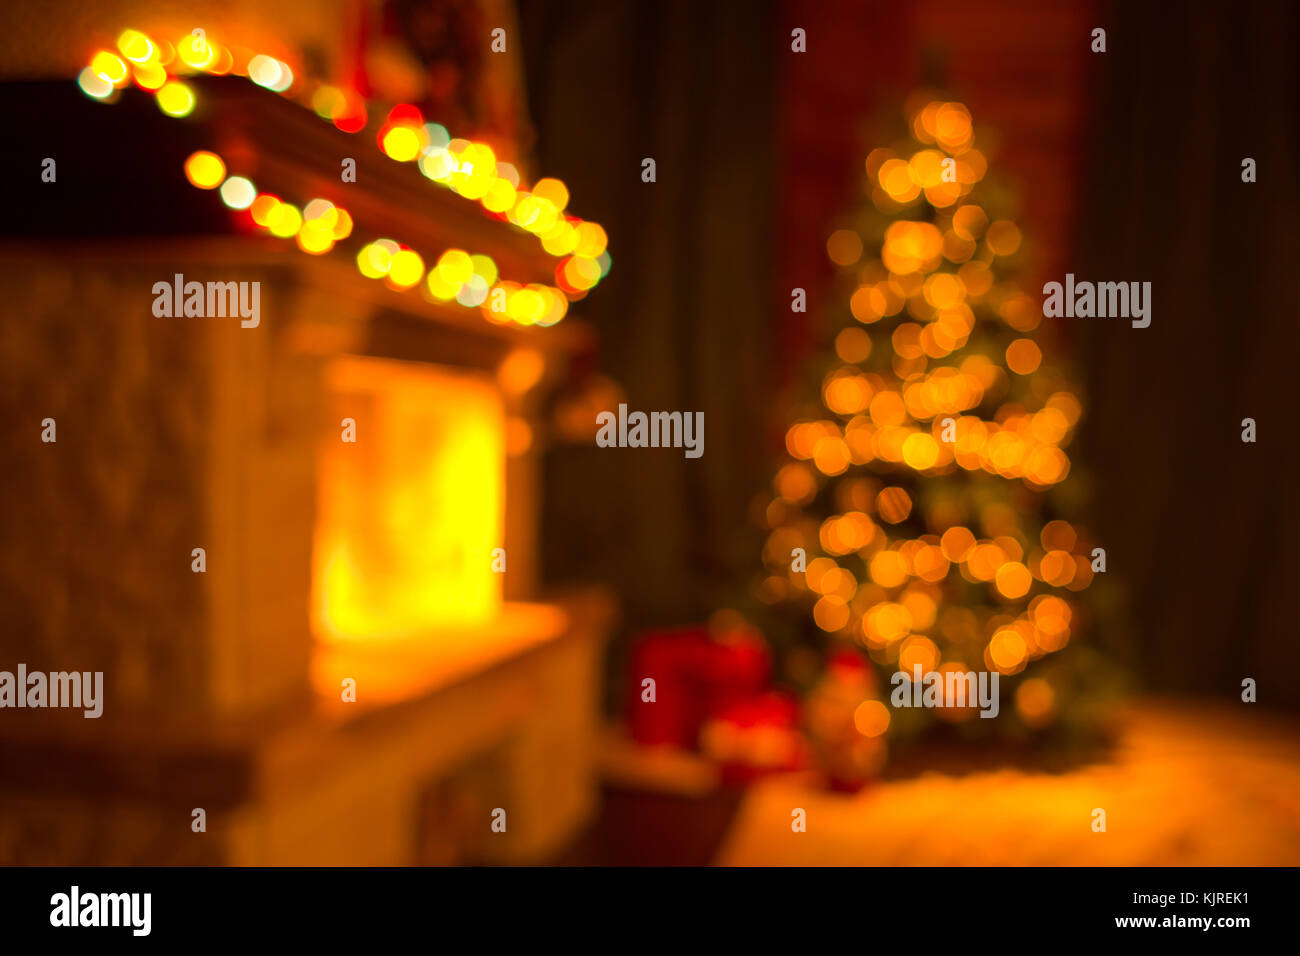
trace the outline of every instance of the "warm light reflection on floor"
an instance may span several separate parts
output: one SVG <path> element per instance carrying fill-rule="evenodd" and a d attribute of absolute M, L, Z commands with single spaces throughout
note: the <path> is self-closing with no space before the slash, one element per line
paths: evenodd
<path fill-rule="evenodd" d="M 1300 742 L 1294 724 L 1250 710 L 1250 705 L 1158 706 L 1146 704 L 1126 714 L 1120 745 L 1111 760 L 1060 774 L 1005 769 L 959 777 L 933 773 L 916 779 L 886 782 L 851 797 L 819 791 L 792 779 L 770 780 L 749 789 L 716 862 L 733 865 L 824 865 L 851 866 L 966 865 L 1203 866 L 1300 864 Z M 807 833 L 791 833 L 791 806 L 807 809 Z M 1106 833 L 1092 831 L 1095 808 L 1106 810 Z"/>

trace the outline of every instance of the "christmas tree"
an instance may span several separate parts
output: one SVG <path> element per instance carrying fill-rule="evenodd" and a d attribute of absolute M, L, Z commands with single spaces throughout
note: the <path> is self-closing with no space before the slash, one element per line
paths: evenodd
<path fill-rule="evenodd" d="M 762 520 L 768 531 L 756 597 L 797 625 L 783 629 L 764 616 L 791 679 L 810 686 L 820 670 L 821 685 L 809 697 L 811 735 L 834 751 L 837 720 L 849 726 L 856 758 L 879 764 L 885 739 L 904 740 L 942 722 L 964 735 L 1008 734 L 1019 737 L 1075 725 L 1080 677 L 1091 656 L 1075 645 L 1083 613 L 1080 595 L 1104 567 L 1104 556 L 1070 520 L 1078 505 L 1067 450 L 1083 409 L 1063 370 L 1045 360 L 1036 336 L 1042 319 L 1040 302 L 1016 284 L 1023 260 L 1021 231 L 1005 212 L 1010 194 L 990 179 L 967 107 L 927 93 L 908 100 L 905 135 L 866 156 L 865 199 L 826 244 L 845 286 L 824 318 L 825 347 L 817 357 L 785 434 L 786 455 L 775 472 Z M 978 699 L 957 707 L 951 673 L 997 673 L 1002 705 L 996 719 L 981 719 Z M 942 706 L 914 708 L 902 675 L 938 675 L 944 682 Z M 899 686 L 909 695 L 908 707 L 890 699 Z"/>

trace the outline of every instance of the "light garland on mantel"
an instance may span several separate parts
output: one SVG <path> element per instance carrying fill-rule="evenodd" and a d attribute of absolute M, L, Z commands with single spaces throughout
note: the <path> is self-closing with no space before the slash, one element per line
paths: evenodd
<path fill-rule="evenodd" d="M 415 162 L 425 177 L 482 206 L 488 215 L 534 234 L 547 253 L 557 258 L 555 286 L 502 280 L 491 257 L 446 249 L 430 268 L 415 250 L 391 239 L 379 238 L 365 244 L 355 257 L 360 273 L 402 292 L 420 286 L 430 299 L 479 309 L 490 322 L 550 326 L 564 318 L 569 303 L 585 296 L 610 270 L 606 233 L 601 226 L 566 213 L 569 191 L 561 181 L 547 177 L 524 189 L 514 165 L 499 161 L 488 144 L 452 138 L 441 124 L 427 123 L 416 107 L 403 103 L 391 109 L 376 138 L 381 151 L 396 162 Z M 197 29 L 174 45 L 129 28 L 117 38 L 117 52 L 99 50 L 78 76 L 78 85 L 89 98 L 112 103 L 120 90 L 132 84 L 154 95 L 159 110 L 172 117 L 186 117 L 195 109 L 195 93 L 184 77 L 199 74 L 244 76 L 269 91 L 291 96 L 345 133 L 360 133 L 369 121 L 365 103 L 357 96 L 325 83 L 298 82 L 289 64 L 264 54 L 244 55 L 214 42 Z M 195 188 L 217 191 L 227 208 L 248 211 L 253 226 L 283 239 L 293 238 L 306 254 L 323 255 L 352 233 L 353 221 L 348 211 L 323 198 L 314 198 L 300 208 L 272 194 L 259 191 L 248 178 L 231 174 L 219 154 L 202 149 L 186 159 L 185 174 Z"/>

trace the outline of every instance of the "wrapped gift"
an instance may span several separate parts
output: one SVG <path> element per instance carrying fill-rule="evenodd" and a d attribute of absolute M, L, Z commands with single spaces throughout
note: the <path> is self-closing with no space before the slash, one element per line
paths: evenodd
<path fill-rule="evenodd" d="M 791 695 L 781 692 L 769 691 L 750 699 L 732 704 L 706 721 L 701 733 L 701 750 L 721 766 L 723 783 L 740 784 L 765 774 L 798 770 L 806 764 L 806 746 L 798 727 L 799 704 Z"/>
<path fill-rule="evenodd" d="M 633 644 L 627 679 L 626 717 L 631 739 L 644 745 L 672 745 L 687 748 L 697 747 L 700 730 L 706 721 L 758 696 L 765 688 L 770 672 L 770 656 L 765 645 L 754 631 L 741 628 L 718 629 L 703 626 L 643 633 Z M 654 700 L 650 702 L 646 679 L 653 680 Z"/>
<path fill-rule="evenodd" d="M 645 632 L 633 642 L 627 677 L 627 697 L 625 711 L 629 734 L 635 742 L 645 745 L 693 746 L 703 714 L 692 676 L 707 653 L 708 633 L 703 627 L 670 631 Z"/>

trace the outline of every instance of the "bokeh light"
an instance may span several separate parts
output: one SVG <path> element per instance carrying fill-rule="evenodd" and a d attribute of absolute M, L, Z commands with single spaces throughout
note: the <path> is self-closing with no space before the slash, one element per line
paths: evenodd
<path fill-rule="evenodd" d="M 854 711 L 854 725 L 860 734 L 866 737 L 877 737 L 885 733 L 890 724 L 891 716 L 889 710 L 884 703 L 878 700 L 871 699 L 862 702 Z"/>
<path fill-rule="evenodd" d="M 209 151 L 196 151 L 187 158 L 184 165 L 184 171 L 191 184 L 199 188 L 207 190 L 216 188 L 223 183 L 226 173 L 225 164 L 219 156 Z"/>
<path fill-rule="evenodd" d="M 189 115 L 194 110 L 195 102 L 193 94 L 188 85 L 178 80 L 169 80 L 157 91 L 156 100 L 160 110 L 169 116 L 182 117 Z"/>
<path fill-rule="evenodd" d="M 252 204 L 257 195 L 256 190 L 252 182 L 244 177 L 236 176 L 231 176 L 221 185 L 220 194 L 223 202 L 230 208 L 239 210 L 246 209 Z"/>

